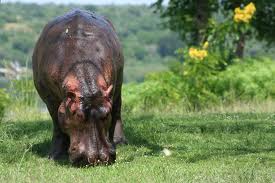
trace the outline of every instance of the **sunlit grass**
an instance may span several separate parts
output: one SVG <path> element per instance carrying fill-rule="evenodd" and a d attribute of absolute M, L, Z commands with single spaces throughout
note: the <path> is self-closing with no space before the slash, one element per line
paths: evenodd
<path fill-rule="evenodd" d="M 51 136 L 51 120 L 45 114 L 33 109 L 21 109 L 19 116 L 17 111 L 0 124 L 0 182 L 212 182 L 264 182 L 274 182 L 275 170 L 275 113 L 215 113 L 175 115 L 162 114 L 154 115 L 124 115 L 126 137 L 129 141 L 129 145 L 117 147 L 117 160 L 115 165 L 84 168 L 73 168 L 68 161 L 53 162 L 47 159 Z M 163 152 L 164 147 L 173 154 L 166 156 Z"/>

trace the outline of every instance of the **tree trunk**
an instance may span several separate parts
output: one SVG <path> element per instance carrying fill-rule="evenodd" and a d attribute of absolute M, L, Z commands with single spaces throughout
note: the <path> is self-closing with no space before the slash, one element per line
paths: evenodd
<path fill-rule="evenodd" d="M 196 8 L 196 12 L 194 22 L 196 26 L 195 30 L 194 41 L 195 45 L 199 45 L 200 43 L 205 41 L 205 34 L 208 23 L 209 13 L 208 7 L 209 5 L 209 0 L 196 0 L 195 4 Z"/>
<path fill-rule="evenodd" d="M 236 52 L 235 50 L 236 57 L 241 58 L 243 58 L 245 45 L 245 34 L 241 33 L 240 36 L 239 41 L 238 39 L 237 43 Z"/>

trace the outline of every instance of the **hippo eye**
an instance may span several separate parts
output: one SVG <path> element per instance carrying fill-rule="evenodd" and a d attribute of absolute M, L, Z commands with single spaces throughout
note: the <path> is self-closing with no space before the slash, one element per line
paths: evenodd
<path fill-rule="evenodd" d="M 80 103 L 84 103 L 82 104 L 86 103 L 84 101 L 84 97 L 80 96 L 79 99 Z"/>
<path fill-rule="evenodd" d="M 109 113 L 108 112 L 108 109 L 105 107 L 99 107 L 99 112 L 105 114 Z"/>
<path fill-rule="evenodd" d="M 99 119 L 104 120 L 108 117 L 109 111 L 106 107 L 99 107 L 98 112 L 99 115 L 98 116 Z"/>
<path fill-rule="evenodd" d="M 91 117 L 96 119 L 99 120 L 105 120 L 103 119 L 107 118 L 108 113 L 107 112 L 104 108 L 103 110 L 101 107 L 97 109 L 91 109 L 90 112 Z"/>

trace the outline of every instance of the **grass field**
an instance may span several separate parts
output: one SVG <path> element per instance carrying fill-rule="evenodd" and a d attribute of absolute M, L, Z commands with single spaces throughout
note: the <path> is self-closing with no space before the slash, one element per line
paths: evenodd
<path fill-rule="evenodd" d="M 0 123 L 0 182 L 113 182 L 195 182 L 241 182 L 250 182 L 261 183 L 275 182 L 275 113 L 231 113 L 215 114 L 211 113 L 205 114 L 168 115 L 164 116 L 156 115 L 134 115 L 124 117 L 126 133 L 130 145 L 117 147 L 117 162 L 110 166 L 103 166 L 83 168 L 72 167 L 68 161 L 53 162 L 47 159 L 51 135 L 51 122 L 48 116 L 37 112 L 23 111 L 16 117 L 9 117 Z M 165 147 L 173 154 L 167 156 L 162 152 Z"/>

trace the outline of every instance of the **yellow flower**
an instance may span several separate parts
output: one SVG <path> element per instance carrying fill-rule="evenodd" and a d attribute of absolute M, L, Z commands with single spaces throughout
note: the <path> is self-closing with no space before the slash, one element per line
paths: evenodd
<path fill-rule="evenodd" d="M 241 14 L 243 11 L 239 8 L 241 7 L 237 7 L 236 9 L 235 7 L 235 11 L 234 9 L 235 14 Z"/>
<path fill-rule="evenodd" d="M 201 60 L 208 56 L 208 52 L 205 50 L 200 50 L 200 54 Z"/>
<path fill-rule="evenodd" d="M 207 49 L 209 45 L 209 42 L 207 40 L 203 45 L 203 49 Z"/>
<path fill-rule="evenodd" d="M 249 23 L 249 22 L 252 18 L 256 10 L 256 8 L 254 4 L 254 3 L 250 2 L 252 3 L 249 3 L 246 7 L 245 5 L 244 9 L 240 9 L 240 7 L 235 8 L 234 13 L 235 13 L 234 16 L 234 21 L 237 22 L 242 22 Z"/>
<path fill-rule="evenodd" d="M 195 56 L 197 52 L 197 50 L 196 49 L 191 47 L 189 50 L 189 55 L 191 58 L 195 57 Z"/>
<path fill-rule="evenodd" d="M 206 57 L 208 56 L 208 52 L 206 50 L 202 50 L 196 49 L 191 47 L 189 50 L 189 55 L 190 57 L 195 59 L 202 60 Z"/>
<path fill-rule="evenodd" d="M 242 13 L 240 14 L 235 14 L 234 17 L 234 21 L 237 22 L 242 22 L 249 23 L 249 22 L 252 17 L 251 15 Z"/>
<path fill-rule="evenodd" d="M 249 23 L 249 22 L 252 17 L 252 15 L 248 14 L 244 14 L 243 16 L 243 20 L 245 23 Z"/>
<path fill-rule="evenodd" d="M 247 14 L 251 15 L 252 17 L 256 10 L 256 8 L 253 2 L 252 2 L 250 3 L 246 6 L 245 6 L 244 10 L 246 13 Z"/>

